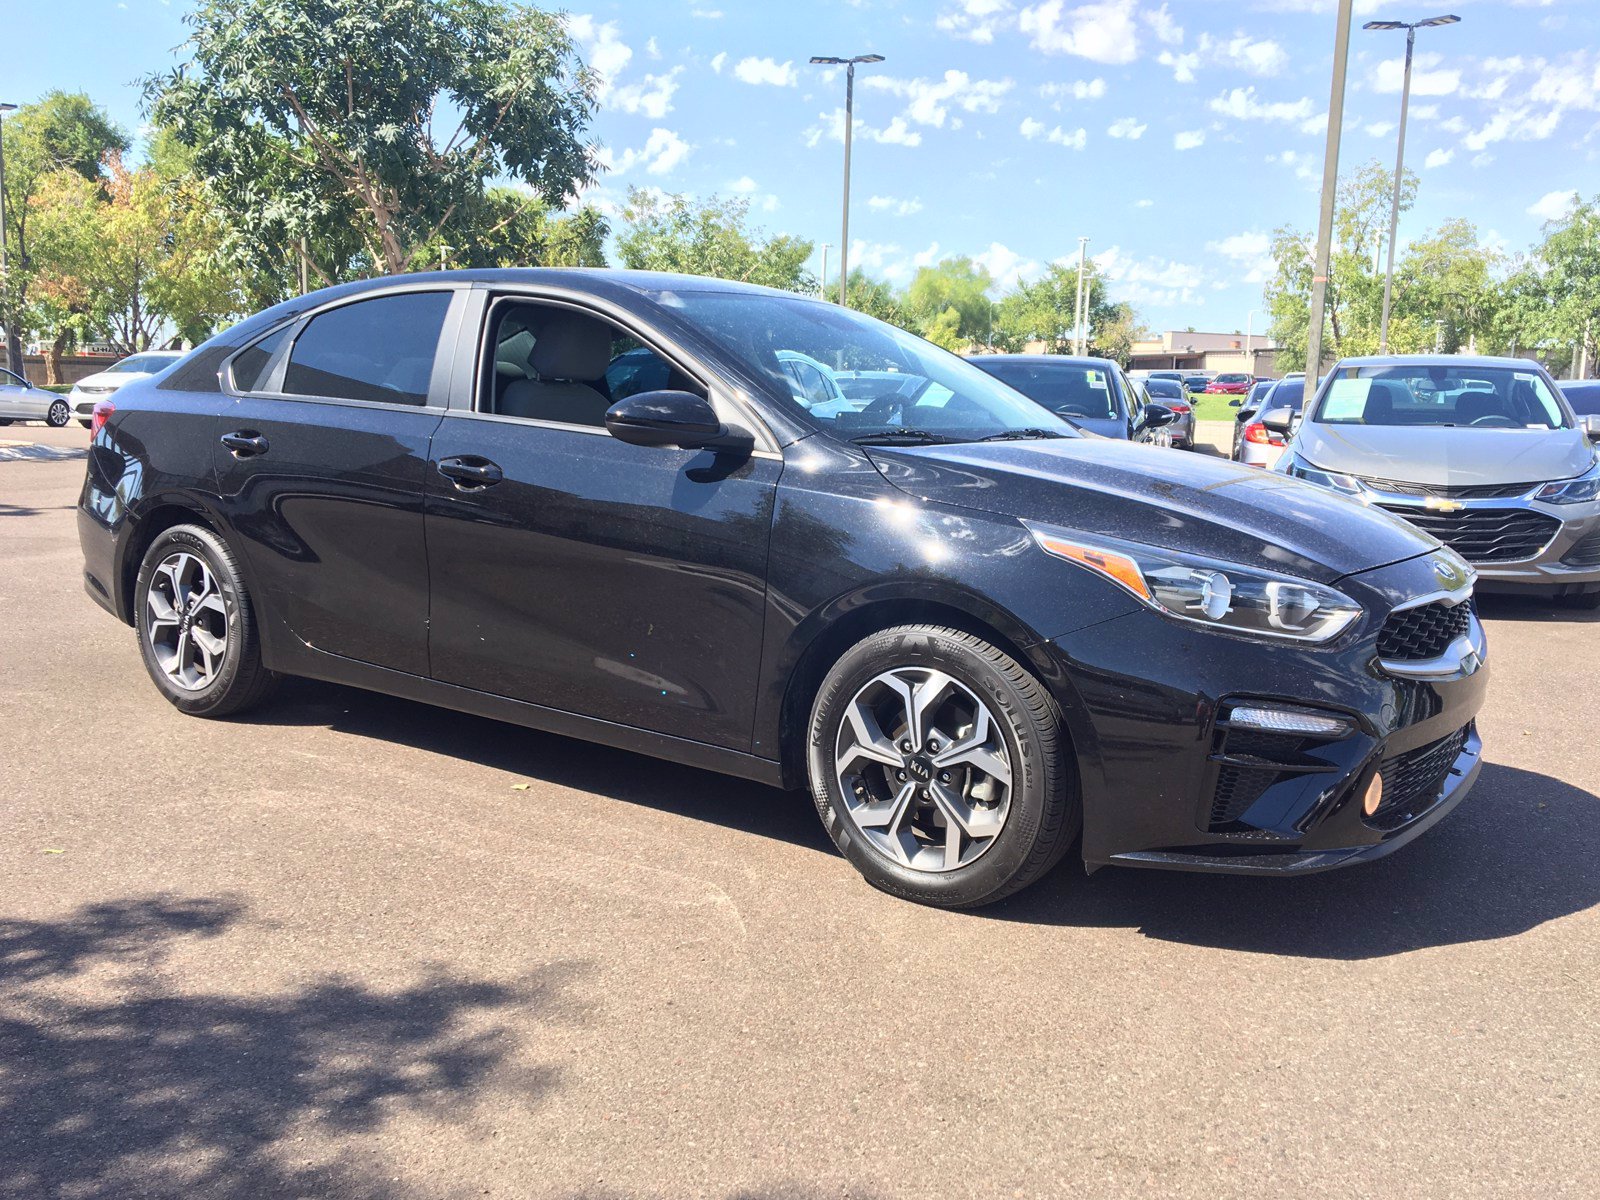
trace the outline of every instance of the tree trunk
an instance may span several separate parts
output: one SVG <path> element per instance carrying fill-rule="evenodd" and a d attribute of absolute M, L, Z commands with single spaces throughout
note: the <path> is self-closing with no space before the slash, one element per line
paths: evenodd
<path fill-rule="evenodd" d="M 59 386 L 62 382 L 61 359 L 71 335 L 70 331 L 64 328 L 59 330 L 46 355 L 46 381 L 47 385 Z"/>

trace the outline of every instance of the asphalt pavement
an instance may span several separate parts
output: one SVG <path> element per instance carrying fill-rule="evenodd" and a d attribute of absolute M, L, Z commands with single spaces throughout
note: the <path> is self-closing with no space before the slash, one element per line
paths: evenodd
<path fill-rule="evenodd" d="M 962 915 L 919 908 L 872 891 L 832 849 L 805 797 L 339 686 L 291 682 L 265 710 L 223 723 L 181 717 L 146 679 L 131 634 L 83 594 L 73 513 L 84 462 L 0 456 L 0 1031 L 0 1197 L 733 1197 L 1198 1196 L 1594 1196 L 1600 1167 L 1600 656 L 1600 622 L 1544 603 L 1484 600 L 1494 684 L 1481 724 L 1488 760 L 1476 790 L 1446 821 L 1400 853 L 1368 866 L 1297 880 L 1223 878 L 1073 866 L 998 907 Z M 12 426 L 0 439 L 81 449 L 85 432 Z"/>

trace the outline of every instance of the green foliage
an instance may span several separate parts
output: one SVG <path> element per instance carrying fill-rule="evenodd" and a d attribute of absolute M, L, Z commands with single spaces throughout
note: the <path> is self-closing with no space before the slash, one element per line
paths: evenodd
<path fill-rule="evenodd" d="M 994 322 L 993 306 L 988 293 L 994 282 L 987 270 L 965 257 L 955 257 L 919 269 L 906 292 L 905 310 L 927 339 L 948 349 L 957 349 L 987 340 Z"/>
<path fill-rule="evenodd" d="M 850 308 L 911 332 L 918 332 L 917 323 L 908 311 L 903 299 L 887 282 L 872 279 L 858 268 L 850 272 L 847 294 Z"/>
<path fill-rule="evenodd" d="M 144 81 L 151 117 L 192 151 L 194 166 L 230 218 L 234 251 L 259 267 L 294 268 L 287 248 L 306 243 L 316 276 L 327 282 L 375 267 L 391 273 L 405 270 L 419 248 L 482 224 L 488 180 L 512 178 L 554 207 L 593 178 L 596 163 L 586 137 L 594 105 L 592 77 L 576 58 L 561 16 L 497 0 L 203 0 L 188 17 L 190 60 L 176 71 Z"/>
<path fill-rule="evenodd" d="M 610 225 L 598 210 L 586 206 L 570 214 L 553 213 L 542 199 L 520 189 L 501 186 L 488 189 L 482 203 L 474 208 L 472 224 L 460 223 L 455 230 L 453 244 L 441 237 L 413 251 L 410 270 L 431 270 L 440 266 L 486 268 L 549 266 L 572 267 L 600 267 L 607 266 L 604 247 Z"/>
<path fill-rule="evenodd" d="M 742 199 L 724 201 L 714 196 L 702 201 L 679 195 L 667 195 L 631 188 L 622 215 L 626 228 L 617 241 L 619 264 L 630 269 L 665 271 L 739 281 L 809 294 L 816 290 L 816 280 L 806 268 L 814 243 L 787 235 L 768 235 L 762 230 L 747 228 L 748 202 Z"/>
<path fill-rule="evenodd" d="M 1010 352 L 1019 352 L 1032 343 L 1043 342 L 1047 353 L 1072 353 L 1077 315 L 1078 264 L 1055 261 L 1032 283 L 1021 283 L 1001 301 L 996 324 L 996 345 Z M 1085 321 L 1088 331 L 1088 353 L 1126 363 L 1131 355 L 1132 344 L 1143 333 L 1133 306 L 1110 300 L 1107 283 L 1092 260 L 1085 265 Z"/>

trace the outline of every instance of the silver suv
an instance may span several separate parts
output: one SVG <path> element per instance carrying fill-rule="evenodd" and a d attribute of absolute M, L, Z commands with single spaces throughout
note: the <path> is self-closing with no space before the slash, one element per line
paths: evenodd
<path fill-rule="evenodd" d="M 1600 607 L 1600 471 L 1594 443 L 1600 439 L 1600 417 L 1578 418 L 1542 366 L 1527 360 L 1448 356 L 1397 356 L 1343 359 L 1324 380 L 1277 468 L 1284 473 L 1350 494 L 1408 520 L 1461 554 L 1479 572 L 1479 591 L 1535 591 L 1583 607 Z"/>

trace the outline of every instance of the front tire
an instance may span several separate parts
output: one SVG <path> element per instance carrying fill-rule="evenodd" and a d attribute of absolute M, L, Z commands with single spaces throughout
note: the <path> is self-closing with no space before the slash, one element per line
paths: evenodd
<path fill-rule="evenodd" d="M 234 555 L 215 533 L 198 525 L 178 525 L 157 535 L 143 557 L 135 588 L 135 624 L 143 663 L 159 690 L 180 711 L 200 717 L 220 717 L 240 712 L 263 700 L 277 679 L 262 663 L 253 606 Z"/>
<path fill-rule="evenodd" d="M 58 428 L 66 426 L 70 419 L 70 409 L 66 401 L 58 400 L 50 405 L 47 412 L 46 421 L 51 428 Z"/>
<path fill-rule="evenodd" d="M 1079 830 L 1080 804 L 1059 711 L 1047 690 L 1024 666 L 990 643 L 957 629 L 912 624 L 875 633 L 847 651 L 826 675 L 814 702 L 808 736 L 808 770 L 814 801 L 831 838 L 869 883 L 893 895 L 928 905 L 963 909 L 995 902 L 1036 881 L 1061 859 Z"/>

